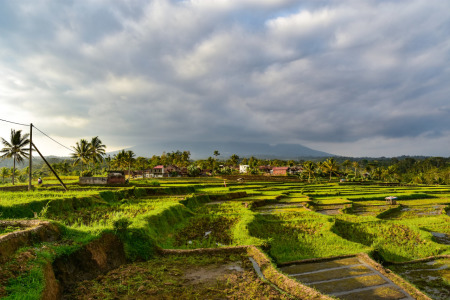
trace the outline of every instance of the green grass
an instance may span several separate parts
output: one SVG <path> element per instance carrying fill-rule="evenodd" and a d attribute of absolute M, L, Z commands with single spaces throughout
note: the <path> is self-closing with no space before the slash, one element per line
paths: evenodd
<path fill-rule="evenodd" d="M 278 263 L 309 258 L 317 258 L 348 254 L 352 254 L 370 251 L 369 247 L 349 241 L 337 235 L 331 231 L 333 224 L 332 219 L 313 212 L 302 212 L 283 215 L 257 216 L 253 222 L 249 225 L 250 233 L 260 238 L 268 240 L 270 245 L 270 254 Z"/>
<path fill-rule="evenodd" d="M 58 199 L 62 199 L 74 197 L 83 197 L 93 195 L 99 192 L 95 190 L 75 191 L 70 191 L 66 192 L 60 191 L 34 190 L 36 191 L 19 191 L 21 192 L 4 191 L 0 192 L 0 205 L 4 207 L 25 204 L 36 201 L 42 201 Z"/>
<path fill-rule="evenodd" d="M 440 254 L 450 254 L 450 246 L 437 243 L 430 232 L 450 233 L 450 216 L 418 215 L 417 208 L 431 213 L 434 205 L 442 208 L 450 202 L 450 188 L 446 186 L 416 186 L 340 185 L 332 183 L 316 184 L 275 182 L 227 183 L 227 187 L 223 187 L 223 178 L 161 178 L 156 182 L 152 180 L 132 180 L 129 188 L 118 187 L 69 185 L 69 192 L 62 192 L 60 187 L 40 187 L 30 192 L 0 191 L 0 218 L 33 218 L 35 213 L 41 218 L 60 222 L 63 233 L 63 242 L 45 244 L 52 253 L 43 251 L 42 255 L 51 261 L 52 257 L 73 251 L 106 231 L 116 233 L 124 242 L 128 260 L 149 259 L 155 256 L 157 247 L 186 249 L 190 248 L 247 245 L 257 245 L 266 250 L 276 263 L 309 258 L 318 258 L 366 252 L 373 255 L 378 259 L 390 261 L 405 261 Z M 346 214 L 330 217 L 296 207 L 276 208 L 277 203 L 312 202 L 316 205 L 353 204 L 353 208 L 345 209 Z M 25 286 L 35 290 L 37 295 L 42 289 L 37 276 L 35 281 L 30 280 L 30 271 L 12 279 L 8 286 L 9 295 L 27 295 L 34 292 L 19 288 L 26 281 L 30 281 Z M 398 203 L 411 208 L 409 212 L 386 205 L 384 198 L 391 195 L 399 197 Z M 355 216 L 358 210 L 374 216 Z M 212 201 L 220 201 L 219 205 L 204 205 Z M 252 209 L 265 204 L 273 205 L 260 209 Z M 43 272 L 36 263 L 35 272 Z M 14 230 L 5 228 L 4 233 Z M 236 192 L 246 192 L 246 196 Z"/>
<path fill-rule="evenodd" d="M 441 254 L 448 250 L 448 246 L 442 245 L 432 242 L 431 234 L 421 231 L 415 226 L 409 226 L 404 224 L 400 221 L 381 221 L 371 217 L 351 217 L 341 216 L 336 218 L 335 226 L 332 228 L 333 232 L 346 239 L 364 245 L 369 246 L 381 256 L 384 260 L 391 261 L 407 261 Z"/>

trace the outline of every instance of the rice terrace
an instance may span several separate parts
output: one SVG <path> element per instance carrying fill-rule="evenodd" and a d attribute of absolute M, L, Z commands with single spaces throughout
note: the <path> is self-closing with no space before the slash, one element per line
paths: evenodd
<path fill-rule="evenodd" d="M 311 183 L 287 176 L 224 175 L 207 177 L 174 177 L 153 179 L 139 178 L 122 185 L 80 185 L 77 177 L 63 177 L 68 189 L 67 193 L 51 178 L 44 178 L 45 185 L 26 192 L 26 186 L 3 187 L 0 192 L 0 283 L 0 296 L 8 299 L 331 299 L 450 299 L 450 185 L 393 184 L 371 181 L 340 182 L 336 180 Z M 388 202 L 385 197 L 396 196 L 396 201 Z"/>

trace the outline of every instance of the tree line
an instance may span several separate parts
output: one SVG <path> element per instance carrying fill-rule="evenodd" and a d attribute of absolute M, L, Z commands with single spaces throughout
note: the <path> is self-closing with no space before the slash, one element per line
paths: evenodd
<path fill-rule="evenodd" d="M 352 158 L 334 157 L 325 159 L 301 160 L 260 159 L 253 156 L 240 158 L 236 153 L 232 155 L 227 159 L 219 159 L 220 154 L 219 150 L 214 150 L 211 156 L 206 159 L 192 160 L 190 151 L 182 151 L 178 150 L 149 157 L 136 156 L 132 150 L 122 150 L 111 156 L 106 154 L 106 147 L 97 135 L 90 140 L 82 139 L 72 147 L 73 151 L 69 159 L 62 160 L 57 158 L 49 159 L 52 167 L 61 175 L 86 176 L 104 175 L 109 170 L 124 170 L 133 171 L 150 169 L 158 165 L 185 167 L 190 175 L 197 175 L 204 169 L 215 175 L 227 175 L 240 173 L 238 167 L 241 164 L 249 166 L 249 174 L 263 174 L 267 171 L 262 166 L 278 167 L 282 166 L 299 167 L 302 171 L 297 174 L 300 180 L 311 182 L 323 180 L 371 180 L 423 184 L 450 184 L 450 158 L 436 157 L 423 157 L 417 158 L 409 157 L 372 159 L 368 158 L 358 159 Z M 28 167 L 18 170 L 15 163 L 22 164 L 29 156 L 29 134 L 22 134 L 21 130 L 12 130 L 9 140 L 2 138 L 3 147 L 0 151 L 0 159 L 13 159 L 13 168 L 4 167 L 0 169 L 0 176 L 3 184 L 10 178 L 12 183 L 17 179 L 22 182 L 27 181 Z M 39 164 L 33 164 L 33 177 L 50 175 L 50 169 L 41 161 Z"/>

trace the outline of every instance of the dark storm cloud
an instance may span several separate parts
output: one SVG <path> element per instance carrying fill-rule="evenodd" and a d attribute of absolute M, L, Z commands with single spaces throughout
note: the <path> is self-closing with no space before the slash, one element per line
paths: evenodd
<path fill-rule="evenodd" d="M 357 143 L 372 137 L 379 144 L 399 144 L 403 141 L 417 142 L 425 154 L 448 155 L 448 150 L 432 151 L 448 147 L 450 120 L 448 101 L 450 73 L 450 22 L 447 15 L 450 5 L 443 1 L 412 1 L 405 3 L 394 1 L 323 1 L 257 0 L 127 1 L 37 1 L 2 2 L 0 9 L 0 94 L 5 109 L 27 111 L 52 134 L 77 138 L 84 135 L 105 135 L 114 144 L 136 144 L 147 138 L 156 141 L 190 140 L 209 141 L 235 140 L 273 143 L 294 142 L 333 145 L 343 154 L 364 155 Z M 351 152 L 341 151 L 343 144 L 352 145 Z M 330 153 L 334 149 L 319 149 Z"/>

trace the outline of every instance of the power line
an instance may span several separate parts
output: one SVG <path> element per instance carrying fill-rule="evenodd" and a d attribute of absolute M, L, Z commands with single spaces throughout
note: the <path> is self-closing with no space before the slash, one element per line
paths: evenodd
<path fill-rule="evenodd" d="M 29 124 L 24 124 L 10 121 L 2 119 L 0 119 L 0 121 L 6 122 L 18 125 L 25 126 L 29 126 Z"/>
<path fill-rule="evenodd" d="M 72 152 L 74 152 L 74 150 L 69 148 L 52 138 L 48 135 L 35 126 L 33 124 L 33 127 L 39 131 L 41 133 L 53 141 L 66 149 L 67 149 Z"/>
<path fill-rule="evenodd" d="M 50 139 L 54 142 L 68 150 L 72 152 L 74 152 L 74 150 L 66 146 L 52 138 L 48 135 L 38 128 L 36 126 L 32 125 L 32 127 L 33 127 L 41 133 Z M 29 124 L 24 124 L 16 122 L 6 120 L 2 119 L 0 119 L 0 121 L 7 122 L 13 124 L 24 126 L 29 126 Z"/>

